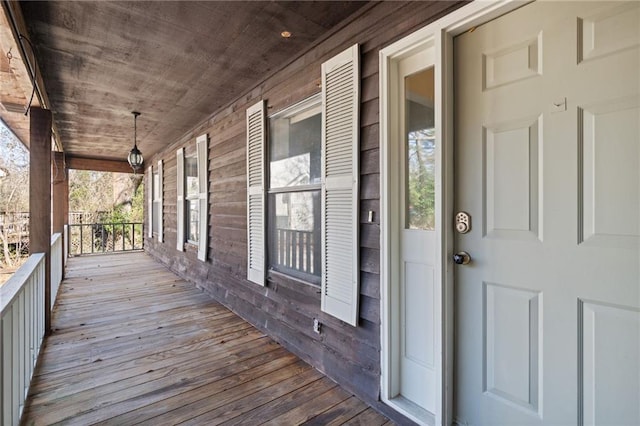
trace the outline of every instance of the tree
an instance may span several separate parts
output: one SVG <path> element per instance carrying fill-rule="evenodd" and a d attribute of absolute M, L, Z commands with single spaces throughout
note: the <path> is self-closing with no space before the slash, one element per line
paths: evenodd
<path fill-rule="evenodd" d="M 69 204 L 70 212 L 82 212 L 84 216 L 83 223 L 111 222 L 141 222 L 143 218 L 142 194 L 139 194 L 143 176 L 121 173 L 102 172 L 79 170 L 72 170 L 69 174 Z"/>
<path fill-rule="evenodd" d="M 29 199 L 29 174 L 28 151 L 11 131 L 0 120 L 0 243 L 1 247 L 0 254 L 0 270 L 13 270 L 22 264 L 28 255 L 28 221 Z"/>
<path fill-rule="evenodd" d="M 433 129 L 424 129 L 410 132 L 408 136 L 408 173 L 407 180 L 408 226 L 413 229 L 435 229 L 435 137 Z"/>

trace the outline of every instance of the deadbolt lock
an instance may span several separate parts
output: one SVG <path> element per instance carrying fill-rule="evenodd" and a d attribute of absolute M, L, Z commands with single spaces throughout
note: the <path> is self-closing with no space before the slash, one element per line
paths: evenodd
<path fill-rule="evenodd" d="M 468 233 L 471 229 L 471 218 L 469 214 L 465 212 L 461 211 L 456 214 L 455 219 L 455 227 L 457 232 L 461 234 Z"/>

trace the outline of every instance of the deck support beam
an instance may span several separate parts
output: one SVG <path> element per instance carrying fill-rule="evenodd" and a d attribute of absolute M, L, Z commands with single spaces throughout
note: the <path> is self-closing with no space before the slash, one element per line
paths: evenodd
<path fill-rule="evenodd" d="M 30 213 L 29 218 L 29 254 L 40 253 L 45 253 L 45 278 L 44 305 L 45 335 L 49 335 L 51 328 L 51 282 L 50 278 L 51 270 L 50 258 L 51 244 L 51 190 L 52 124 L 52 115 L 50 110 L 32 107 L 30 111 L 30 127 L 29 206 Z"/>
<path fill-rule="evenodd" d="M 67 155 L 65 159 L 67 168 L 73 170 L 85 170 L 105 172 L 126 173 L 133 173 L 133 170 L 126 160 L 99 159 Z"/>

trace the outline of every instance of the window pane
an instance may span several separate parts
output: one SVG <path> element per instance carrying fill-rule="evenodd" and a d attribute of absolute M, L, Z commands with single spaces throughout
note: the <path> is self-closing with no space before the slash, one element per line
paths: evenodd
<path fill-rule="evenodd" d="M 187 240 L 191 242 L 199 242 L 199 201 L 196 197 L 196 199 L 189 199 L 186 201 L 187 211 Z"/>
<path fill-rule="evenodd" d="M 159 175 L 156 171 L 153 175 L 153 199 L 157 201 L 160 197 L 160 186 Z"/>
<path fill-rule="evenodd" d="M 434 104 L 434 68 L 432 67 L 405 78 L 405 99 L 406 139 L 405 144 L 405 191 L 406 212 L 405 228 L 410 229 L 435 230 L 435 151 Z"/>
<path fill-rule="evenodd" d="M 152 191 L 153 195 L 152 210 L 152 230 L 155 234 L 159 232 L 159 220 L 160 222 L 159 213 L 160 184 L 158 172 L 153 172 L 153 184 Z"/>
<path fill-rule="evenodd" d="M 272 269 L 298 276 L 317 283 L 321 273 L 320 254 L 320 190 L 272 194 L 269 195 L 269 243 L 269 262 Z"/>
<path fill-rule="evenodd" d="M 186 197 L 198 196 L 199 192 L 198 184 L 197 159 L 196 157 L 187 157 L 185 160 L 185 166 L 186 188 Z"/>
<path fill-rule="evenodd" d="M 285 117 L 271 118 L 270 123 L 270 188 L 279 188 L 320 183 L 321 114 L 318 106 Z"/>
<path fill-rule="evenodd" d="M 159 232 L 159 224 L 160 220 L 159 215 L 159 202 L 155 200 L 152 204 L 152 230 L 155 234 Z"/>

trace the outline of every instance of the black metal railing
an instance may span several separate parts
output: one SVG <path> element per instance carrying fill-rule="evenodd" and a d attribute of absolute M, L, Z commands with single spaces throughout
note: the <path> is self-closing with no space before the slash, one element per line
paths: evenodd
<path fill-rule="evenodd" d="M 69 256 L 75 256 L 87 254 L 120 252 L 142 250 L 144 246 L 143 222 L 126 222 L 122 223 L 103 223 L 81 224 L 69 224 L 68 250 Z"/>

